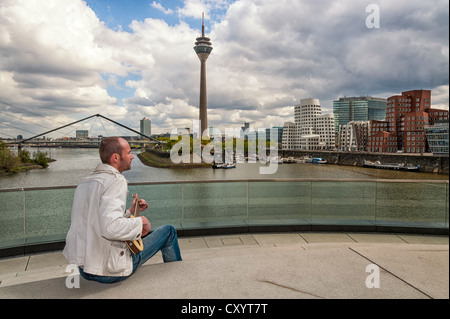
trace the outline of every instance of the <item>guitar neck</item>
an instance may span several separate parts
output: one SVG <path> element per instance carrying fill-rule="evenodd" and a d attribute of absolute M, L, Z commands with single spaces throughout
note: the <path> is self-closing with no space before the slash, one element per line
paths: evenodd
<path fill-rule="evenodd" d="M 134 216 L 137 217 L 138 217 L 140 213 L 139 208 L 139 200 L 136 196 L 136 201 L 135 205 Z"/>

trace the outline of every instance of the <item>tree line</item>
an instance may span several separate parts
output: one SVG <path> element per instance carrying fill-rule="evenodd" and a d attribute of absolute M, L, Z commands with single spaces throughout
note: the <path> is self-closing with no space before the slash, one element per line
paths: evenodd
<path fill-rule="evenodd" d="M 48 167 L 49 160 L 47 152 L 36 151 L 31 154 L 27 149 L 21 149 L 20 156 L 11 151 L 9 145 L 0 139 L 0 170 L 9 173 L 16 173 L 21 171 L 25 167 L 33 164 L 38 165 L 45 168 Z"/>

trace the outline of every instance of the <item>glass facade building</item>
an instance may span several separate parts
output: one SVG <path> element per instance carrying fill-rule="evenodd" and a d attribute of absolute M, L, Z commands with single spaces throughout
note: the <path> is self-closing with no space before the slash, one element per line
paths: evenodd
<path fill-rule="evenodd" d="M 426 136 L 431 152 L 437 154 L 449 154 L 449 122 L 445 120 L 440 121 L 436 121 L 434 125 L 425 126 L 425 132 Z"/>
<path fill-rule="evenodd" d="M 369 97 L 345 97 L 333 102 L 333 111 L 335 123 L 335 133 L 338 133 L 340 125 L 344 125 L 352 121 L 384 120 L 386 113 L 387 99 L 373 97 L 367 96 Z"/>

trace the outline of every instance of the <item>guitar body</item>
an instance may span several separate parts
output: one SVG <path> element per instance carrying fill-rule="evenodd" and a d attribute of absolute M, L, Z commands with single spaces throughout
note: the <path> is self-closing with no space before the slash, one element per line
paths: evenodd
<path fill-rule="evenodd" d="M 143 248 L 143 244 L 142 239 L 138 239 L 140 240 L 130 241 L 126 241 L 126 243 L 128 247 L 133 254 L 137 254 L 141 252 L 142 252 Z"/>
<path fill-rule="evenodd" d="M 140 240 L 126 241 L 127 248 L 128 247 L 133 254 L 137 254 L 143 251 L 143 245 L 142 238 L 138 239 Z M 136 199 L 135 214 L 130 216 L 130 218 L 135 218 L 135 215 L 137 216 L 139 215 L 139 210 L 138 199 Z"/>

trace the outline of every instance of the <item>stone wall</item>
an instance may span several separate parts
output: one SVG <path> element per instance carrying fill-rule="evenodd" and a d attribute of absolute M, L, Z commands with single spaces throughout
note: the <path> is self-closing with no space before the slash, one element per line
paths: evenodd
<path fill-rule="evenodd" d="M 291 156 L 297 158 L 306 156 L 315 157 L 321 157 L 332 164 L 344 165 L 363 166 L 363 160 L 373 161 L 371 162 L 379 161 L 383 163 L 404 163 L 408 165 L 420 165 L 420 170 L 426 172 L 444 174 L 449 174 L 449 155 L 424 155 L 397 153 L 390 154 L 388 153 L 368 153 L 326 151 L 279 151 L 279 155 L 283 157 L 287 157 Z"/>

